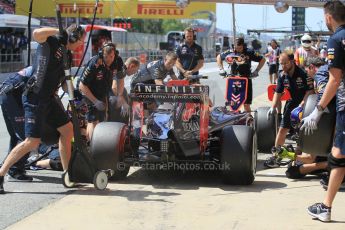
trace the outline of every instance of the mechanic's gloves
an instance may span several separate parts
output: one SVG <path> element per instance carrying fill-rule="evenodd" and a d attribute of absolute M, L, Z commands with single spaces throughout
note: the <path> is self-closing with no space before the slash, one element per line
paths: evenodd
<path fill-rule="evenodd" d="M 102 111 L 106 110 L 105 109 L 105 103 L 101 101 L 96 99 L 97 100 L 93 103 L 94 105 L 97 109 L 97 110 Z"/>
<path fill-rule="evenodd" d="M 124 103 L 121 107 L 121 112 L 120 113 L 122 117 L 130 116 L 129 115 L 130 108 L 129 105 L 126 103 Z"/>
<path fill-rule="evenodd" d="M 313 134 L 313 131 L 317 129 L 317 125 L 323 113 L 329 113 L 329 111 L 327 107 L 322 111 L 320 111 L 315 107 L 312 113 L 308 116 L 302 119 L 302 121 L 301 121 L 303 124 L 300 129 L 301 130 L 305 129 L 304 130 L 305 135 L 309 135 Z"/>
<path fill-rule="evenodd" d="M 272 107 L 268 110 L 267 115 L 267 120 L 270 120 L 270 117 L 275 114 L 277 113 L 277 108 L 274 108 Z"/>
<path fill-rule="evenodd" d="M 219 75 L 223 77 L 226 77 L 226 71 L 225 70 L 221 68 L 220 70 L 219 68 Z"/>
<path fill-rule="evenodd" d="M 256 70 L 252 72 L 250 77 L 249 78 L 249 79 L 253 79 L 259 76 L 258 71 Z"/>

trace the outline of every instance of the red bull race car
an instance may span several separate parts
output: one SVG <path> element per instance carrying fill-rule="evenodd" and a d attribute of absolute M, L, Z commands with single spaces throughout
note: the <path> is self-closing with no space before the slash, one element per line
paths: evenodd
<path fill-rule="evenodd" d="M 255 178 L 257 155 L 257 146 L 254 119 L 250 113 L 244 113 L 236 111 L 230 111 L 227 106 L 217 107 L 210 110 L 209 89 L 208 85 L 190 84 L 188 80 L 172 80 L 166 85 L 155 85 L 137 84 L 130 94 L 131 113 L 128 123 L 110 122 L 104 122 L 97 125 L 93 133 L 91 144 L 91 152 L 98 168 L 114 170 L 114 179 L 124 179 L 127 175 L 131 166 L 156 166 L 160 168 L 185 169 L 188 164 L 190 170 L 198 170 L 217 169 L 221 171 L 223 181 L 228 184 L 248 185 L 253 183 Z M 230 90 L 228 97 L 231 98 L 234 91 Z"/>

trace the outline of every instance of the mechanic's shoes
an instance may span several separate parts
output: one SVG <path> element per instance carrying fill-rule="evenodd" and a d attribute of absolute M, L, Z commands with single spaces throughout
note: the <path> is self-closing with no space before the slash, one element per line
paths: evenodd
<path fill-rule="evenodd" d="M 275 156 L 270 156 L 272 157 L 269 157 L 265 160 L 264 165 L 265 167 L 270 168 L 276 168 L 280 167 L 280 159 Z"/>
<path fill-rule="evenodd" d="M 322 203 L 316 203 L 311 206 L 309 206 L 307 210 L 308 210 L 308 214 L 322 221 L 323 222 L 330 222 L 331 220 L 331 208 L 330 208 L 326 206 Z"/>
<path fill-rule="evenodd" d="M 3 185 L 4 183 L 4 177 L 2 176 L 0 176 L 0 194 L 4 194 L 5 193 Z"/>
<path fill-rule="evenodd" d="M 287 158 L 285 159 L 295 160 L 296 155 L 294 151 L 294 148 L 290 145 L 286 146 L 288 147 L 279 146 L 275 147 L 272 147 L 272 154 L 277 156 L 279 158 L 283 158 L 281 159 Z"/>
<path fill-rule="evenodd" d="M 26 173 L 24 172 L 17 172 L 15 173 L 8 173 L 6 177 L 7 181 L 10 182 L 31 182 L 33 181 L 33 177 L 26 175 Z"/>

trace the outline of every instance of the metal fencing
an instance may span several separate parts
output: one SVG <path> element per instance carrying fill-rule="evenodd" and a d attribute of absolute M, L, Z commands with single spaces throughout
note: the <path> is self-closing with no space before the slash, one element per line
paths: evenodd
<path fill-rule="evenodd" d="M 0 73 L 16 72 L 27 65 L 27 52 L 23 52 L 20 54 L 16 53 L 12 53 L 0 54 Z M 128 50 L 120 50 L 120 55 L 124 61 L 130 57 L 135 57 L 139 59 L 142 64 L 146 64 L 145 63 L 163 58 L 167 52 L 166 50 Z M 205 62 L 212 62 L 216 61 L 216 50 L 211 50 L 209 51 L 204 51 Z"/>

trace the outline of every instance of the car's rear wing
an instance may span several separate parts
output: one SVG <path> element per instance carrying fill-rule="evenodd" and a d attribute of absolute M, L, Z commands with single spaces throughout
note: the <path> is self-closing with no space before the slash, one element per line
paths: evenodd
<path fill-rule="evenodd" d="M 137 84 L 134 88 L 130 95 L 131 99 L 138 102 L 152 102 L 156 101 L 163 102 L 186 102 L 199 103 L 203 103 L 208 99 L 209 91 L 209 87 L 204 85 L 198 85 L 176 86 L 155 85 L 151 84 Z"/>

